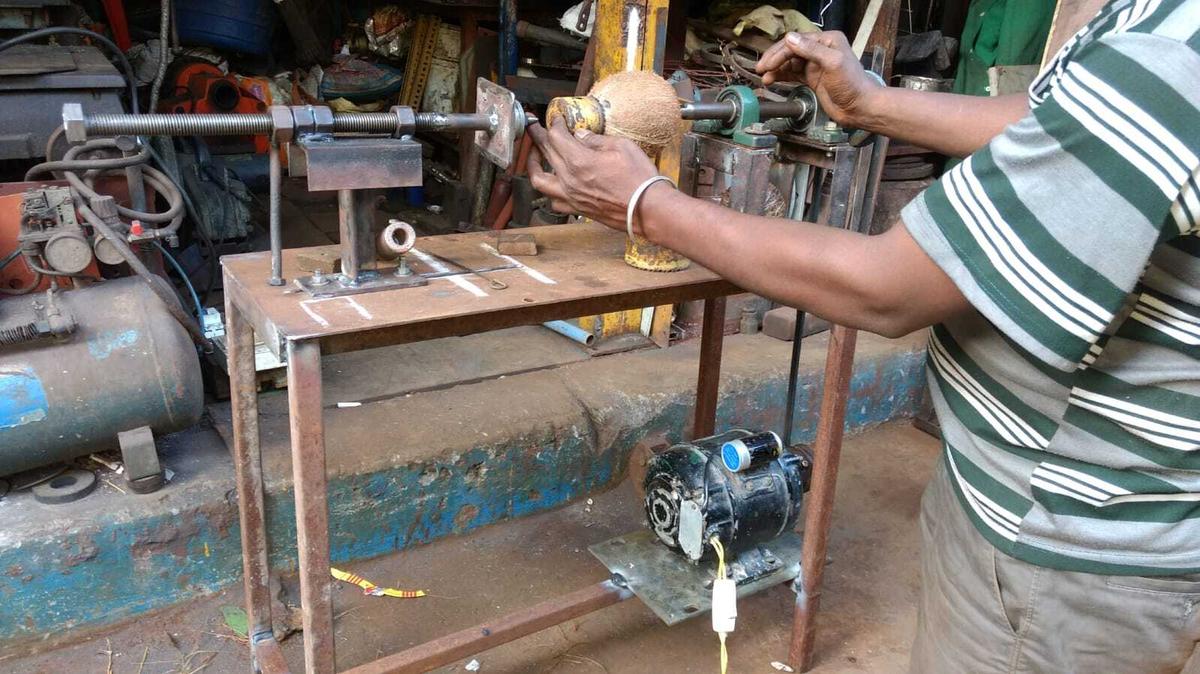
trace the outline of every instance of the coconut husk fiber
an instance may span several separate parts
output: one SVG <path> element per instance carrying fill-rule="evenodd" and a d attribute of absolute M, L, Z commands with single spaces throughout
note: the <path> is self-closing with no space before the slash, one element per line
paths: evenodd
<path fill-rule="evenodd" d="M 652 155 L 671 143 L 681 132 L 681 120 L 680 105 L 673 87 L 657 74 L 649 71 L 628 71 L 609 75 L 595 84 L 588 94 L 599 101 L 604 111 L 604 134 L 629 138 L 636 142 Z"/>

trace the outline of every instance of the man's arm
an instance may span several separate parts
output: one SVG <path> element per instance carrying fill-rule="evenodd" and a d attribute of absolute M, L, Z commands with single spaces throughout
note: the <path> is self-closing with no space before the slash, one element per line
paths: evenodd
<path fill-rule="evenodd" d="M 902 225 L 885 234 L 872 237 L 809 223 L 745 215 L 703 200 L 688 197 L 664 185 L 652 185 L 642 197 L 633 226 L 652 241 L 682 253 L 747 290 L 814 313 L 834 322 L 888 336 L 900 336 L 968 309 L 970 305 L 947 275 L 924 253 Z M 534 187 L 549 197 L 555 210 L 585 214 L 623 232 L 625 212 L 631 193 L 647 178 L 656 174 L 656 168 L 633 141 L 584 133 L 572 136 L 558 119 L 549 131 L 536 124 L 528 128 L 539 150 L 530 157 L 528 168 Z M 542 170 L 541 154 L 554 168 L 553 175 Z"/>
<path fill-rule="evenodd" d="M 883 86 L 866 74 L 842 32 L 790 33 L 765 53 L 756 66 L 766 84 L 787 80 L 803 82 L 814 90 L 822 107 L 834 121 L 847 127 L 867 130 L 955 157 L 964 157 L 984 146 L 1007 126 L 1028 114 L 1028 104 L 1024 93 L 995 97 L 982 97 L 913 90 Z"/>
<path fill-rule="evenodd" d="M 971 307 L 955 285 L 916 243 L 901 223 L 882 235 L 868 236 L 820 225 L 742 214 L 659 185 L 648 190 L 639 206 L 638 222 L 645 237 L 695 260 L 740 287 L 793 307 L 799 307 L 836 323 L 896 338 L 940 321 Z"/>

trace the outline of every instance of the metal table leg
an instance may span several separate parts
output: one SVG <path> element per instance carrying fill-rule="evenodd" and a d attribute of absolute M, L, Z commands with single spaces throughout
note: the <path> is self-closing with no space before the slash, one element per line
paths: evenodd
<path fill-rule="evenodd" d="M 230 382 L 233 432 L 233 456 L 235 464 L 243 561 L 244 585 L 252 660 L 261 672 L 285 672 L 287 668 L 273 636 L 269 579 L 268 550 L 264 510 L 264 488 L 259 437 L 253 330 L 227 293 L 225 297 L 228 369 Z"/>
<path fill-rule="evenodd" d="M 332 674 L 335 670 L 335 664 L 329 541 L 325 446 L 322 413 L 321 350 L 319 343 L 314 341 L 288 341 L 288 387 L 290 430 L 295 496 L 305 664 L 306 674 Z"/>
<path fill-rule="evenodd" d="M 726 301 L 725 296 L 705 299 L 702 325 L 698 379 L 692 433 L 693 438 L 702 438 L 714 434 L 716 408 L 718 399 Z"/>
<path fill-rule="evenodd" d="M 807 504 L 801 565 L 800 588 L 796 599 L 789 664 L 800 671 L 811 669 L 815 644 L 816 615 L 819 605 L 830 525 L 852 372 L 857 330 L 835 325 L 831 329 L 817 432 L 813 448 L 814 467 Z"/>

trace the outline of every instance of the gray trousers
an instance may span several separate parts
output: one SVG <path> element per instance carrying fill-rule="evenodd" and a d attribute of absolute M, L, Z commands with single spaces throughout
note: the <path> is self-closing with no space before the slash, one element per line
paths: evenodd
<path fill-rule="evenodd" d="M 922 543 L 922 580 L 917 633 L 911 653 L 910 674 L 1070 673 L 1075 674 L 1161 674 L 1182 672 L 1200 637 L 1200 576 L 1161 578 L 1110 576 L 1062 571 L 1027 564 L 998 551 L 977 532 L 958 501 L 942 461 L 924 495 L 920 520 Z"/>

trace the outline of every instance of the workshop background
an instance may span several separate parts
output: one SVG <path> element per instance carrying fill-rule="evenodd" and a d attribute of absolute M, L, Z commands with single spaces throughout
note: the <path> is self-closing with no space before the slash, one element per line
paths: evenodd
<path fill-rule="evenodd" d="M 656 158 L 688 193 L 741 210 L 880 233 L 946 167 L 946 158 L 920 147 L 879 141 L 835 125 L 793 84 L 764 85 L 752 69 L 760 54 L 787 31 L 844 30 L 866 65 L 892 86 L 989 96 L 1023 91 L 1045 59 L 1099 9 L 1097 0 L 811 0 L 769 5 L 737 1 L 533 0 L 0 0 L 0 672 L 250 672 L 252 642 L 272 641 L 295 672 L 316 655 L 305 648 L 289 418 L 287 353 L 273 334 L 257 334 L 252 353 L 261 453 L 260 499 L 271 619 L 264 635 L 242 604 L 244 490 L 231 452 L 246 422 L 231 403 L 229 297 L 221 261 L 302 248 L 271 267 L 271 279 L 323 299 L 327 285 L 384 284 L 389 294 L 447 278 L 492 292 L 510 271 L 553 264 L 554 226 L 589 227 L 572 214 L 556 213 L 525 176 L 525 112 L 542 120 L 555 105 L 578 127 L 604 123 L 580 98 L 606 75 L 628 69 L 655 71 L 674 88 L 690 131 Z M 339 672 L 368 662 L 593 583 L 612 582 L 613 566 L 588 549 L 646 528 L 645 489 L 672 445 L 734 427 L 779 433 L 786 456 L 809 457 L 824 408 L 843 459 L 838 491 L 822 491 L 832 509 L 819 632 L 799 663 L 791 651 L 795 594 L 781 577 L 742 602 L 730 647 L 730 671 L 906 672 L 917 585 L 915 526 L 919 497 L 938 453 L 937 425 L 924 396 L 924 333 L 893 340 L 862 333 L 846 347 L 826 322 L 745 293 L 526 323 L 480 319 L 449 337 L 384 346 L 368 339 L 321 358 L 316 370 L 325 438 L 333 619 Z M 665 625 L 672 606 L 633 590 L 644 601 L 534 624 L 456 657 L 443 642 L 438 672 L 716 672 L 716 644 L 707 617 Z M 509 264 L 421 252 L 422 242 L 446 235 L 485 236 Z M 709 433 L 701 433 L 696 365 L 714 342 L 720 375 L 698 386 L 713 393 Z M 624 259 L 639 269 L 683 269 L 688 261 L 632 244 Z M 379 132 L 391 143 L 351 146 L 301 133 Z M 212 115 L 204 127 L 156 119 L 122 127 L 136 113 Z M 359 304 L 303 308 L 325 327 Z M 798 502 L 780 522 L 789 531 L 803 520 Z M 826 367 L 843 346 L 843 370 Z M 800 470 L 772 456 L 771 470 Z"/>

